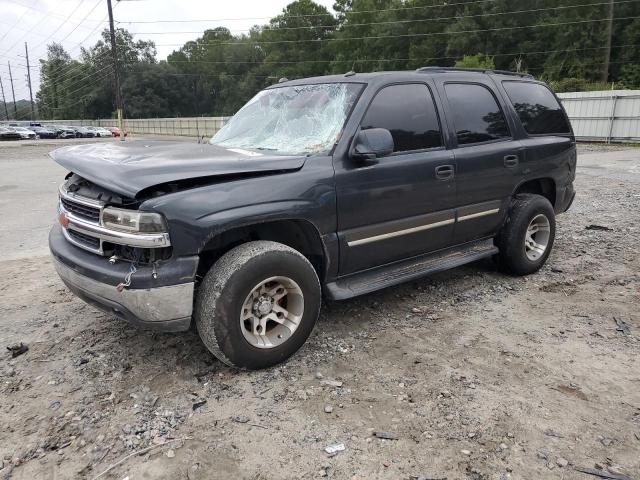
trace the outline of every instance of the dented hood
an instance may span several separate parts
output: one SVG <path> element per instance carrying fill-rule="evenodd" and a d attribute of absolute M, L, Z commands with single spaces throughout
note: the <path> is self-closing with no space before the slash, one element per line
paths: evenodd
<path fill-rule="evenodd" d="M 70 146 L 57 149 L 50 153 L 51 158 L 65 168 L 92 182 L 116 193 L 134 198 L 141 190 L 157 185 L 184 180 L 210 178 L 213 182 L 218 177 L 247 174 L 262 174 L 300 169 L 304 164 L 306 156 L 282 156 L 239 149 L 231 149 L 209 144 L 199 144 L 183 142 L 155 141 L 148 142 L 135 140 L 133 141 Z"/>

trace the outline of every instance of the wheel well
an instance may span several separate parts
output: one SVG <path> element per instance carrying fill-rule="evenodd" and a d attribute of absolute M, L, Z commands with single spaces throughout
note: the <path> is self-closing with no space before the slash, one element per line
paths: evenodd
<path fill-rule="evenodd" d="M 550 178 L 541 178 L 539 179 L 530 180 L 519 185 L 514 194 L 515 195 L 522 193 L 528 193 L 541 195 L 547 198 L 555 208 L 556 196 L 556 189 L 554 180 Z"/>
<path fill-rule="evenodd" d="M 325 268 L 325 254 L 320 234 L 312 223 L 302 220 L 282 220 L 241 227 L 223 232 L 209 241 L 201 251 L 197 277 L 202 278 L 217 259 L 236 246 L 250 241 L 267 240 L 278 242 L 288 246 L 303 254 L 313 266 L 321 282 L 323 281 Z"/>

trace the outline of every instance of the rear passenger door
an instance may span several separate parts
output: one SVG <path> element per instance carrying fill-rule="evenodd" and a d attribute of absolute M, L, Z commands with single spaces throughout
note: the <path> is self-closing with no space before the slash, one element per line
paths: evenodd
<path fill-rule="evenodd" d="M 439 87 L 447 105 L 447 120 L 452 137 L 453 151 L 457 167 L 456 222 L 453 241 L 457 244 L 492 235 L 501 225 L 508 199 L 518 183 L 521 176 L 522 146 L 513 136 L 513 126 L 506 115 L 502 99 L 494 93 L 495 87 L 487 76 L 487 79 L 473 82 L 440 80 Z"/>

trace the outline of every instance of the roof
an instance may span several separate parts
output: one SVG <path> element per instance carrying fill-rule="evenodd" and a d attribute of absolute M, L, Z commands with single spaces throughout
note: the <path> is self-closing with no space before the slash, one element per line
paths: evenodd
<path fill-rule="evenodd" d="M 302 85 L 322 83 L 371 83 L 381 79 L 395 81 L 417 80 L 422 78 L 426 75 L 434 75 L 455 73 L 471 79 L 488 74 L 497 76 L 513 78 L 514 77 L 533 79 L 531 75 L 523 73 L 512 72 L 500 70 L 480 69 L 445 67 L 423 67 L 416 70 L 404 71 L 386 71 L 363 73 L 348 72 L 344 74 L 320 76 L 297 79 L 292 80 L 282 79 L 278 83 L 266 88 L 274 88 L 280 86 L 287 86 Z"/>

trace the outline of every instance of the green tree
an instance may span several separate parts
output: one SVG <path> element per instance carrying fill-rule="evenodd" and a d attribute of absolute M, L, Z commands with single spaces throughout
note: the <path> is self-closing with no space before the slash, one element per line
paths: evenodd
<path fill-rule="evenodd" d="M 495 69 L 494 58 L 487 55 L 481 54 L 477 54 L 475 55 L 466 55 L 460 60 L 455 63 L 455 67 L 470 68 L 491 69 Z"/>

